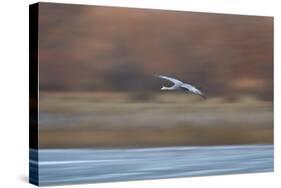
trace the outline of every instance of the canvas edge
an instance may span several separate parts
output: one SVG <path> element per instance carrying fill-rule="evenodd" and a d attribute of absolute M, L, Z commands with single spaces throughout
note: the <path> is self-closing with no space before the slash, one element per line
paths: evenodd
<path fill-rule="evenodd" d="M 29 183 L 39 186 L 39 168 L 38 161 L 39 157 L 38 148 L 38 31 L 39 3 L 29 5 Z"/>

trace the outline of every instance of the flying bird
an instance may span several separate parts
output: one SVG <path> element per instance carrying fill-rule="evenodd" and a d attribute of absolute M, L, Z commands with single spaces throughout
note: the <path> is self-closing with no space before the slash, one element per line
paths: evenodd
<path fill-rule="evenodd" d="M 192 84 L 185 83 L 174 78 L 172 78 L 167 76 L 159 75 L 155 75 L 158 77 L 169 81 L 174 83 L 174 85 L 170 87 L 168 87 L 162 86 L 161 90 L 177 90 L 181 89 L 186 90 L 196 95 L 198 95 L 204 98 L 205 99 L 206 97 L 201 91 L 194 86 L 190 85 Z"/>

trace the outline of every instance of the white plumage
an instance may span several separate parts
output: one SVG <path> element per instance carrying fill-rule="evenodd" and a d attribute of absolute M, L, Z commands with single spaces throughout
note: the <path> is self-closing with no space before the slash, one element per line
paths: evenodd
<path fill-rule="evenodd" d="M 166 87 L 164 86 L 160 89 L 163 90 L 174 90 L 183 89 L 188 91 L 192 93 L 200 96 L 204 98 L 206 98 L 204 94 L 198 89 L 194 86 L 190 85 L 192 84 L 184 83 L 174 78 L 169 77 L 167 76 L 157 75 L 157 77 L 167 80 L 168 80 L 174 83 L 174 85 L 170 87 Z"/>

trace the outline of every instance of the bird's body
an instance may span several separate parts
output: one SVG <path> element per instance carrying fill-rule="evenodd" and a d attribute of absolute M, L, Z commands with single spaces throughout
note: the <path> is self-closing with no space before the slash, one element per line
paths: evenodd
<path fill-rule="evenodd" d="M 176 90 L 183 89 L 188 91 L 192 93 L 200 96 L 204 98 L 205 98 L 205 95 L 198 89 L 194 86 L 190 85 L 192 84 L 185 83 L 174 78 L 173 78 L 166 76 L 158 75 L 158 77 L 163 79 L 168 80 L 174 83 L 174 85 L 170 87 L 166 87 L 164 86 L 160 89 L 163 90 Z"/>

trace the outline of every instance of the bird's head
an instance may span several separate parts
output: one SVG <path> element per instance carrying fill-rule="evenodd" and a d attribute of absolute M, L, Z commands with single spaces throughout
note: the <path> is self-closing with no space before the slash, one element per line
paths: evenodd
<path fill-rule="evenodd" d="M 164 86 L 162 86 L 161 90 L 168 90 L 168 88 Z"/>

